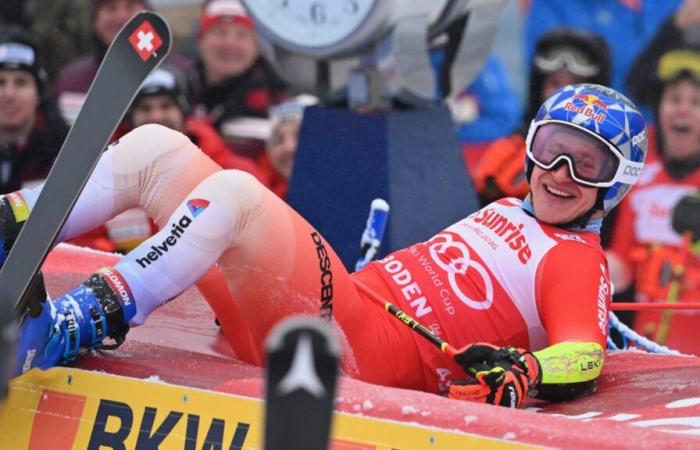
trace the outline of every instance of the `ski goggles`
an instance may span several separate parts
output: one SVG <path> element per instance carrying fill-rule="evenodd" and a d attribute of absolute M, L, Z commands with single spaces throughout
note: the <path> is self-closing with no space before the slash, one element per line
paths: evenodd
<path fill-rule="evenodd" d="M 527 156 L 539 167 L 545 170 L 552 170 L 563 162 L 567 164 L 571 178 L 576 182 L 582 185 L 592 187 L 609 187 L 618 182 L 632 185 L 636 182 L 642 172 L 643 164 L 627 160 L 615 146 L 589 130 L 571 123 L 555 120 L 545 120 L 531 124 L 526 141 Z"/>
<path fill-rule="evenodd" d="M 578 76 L 585 77 L 591 77 L 600 73 L 600 67 L 590 57 L 583 52 L 573 47 L 567 46 L 558 46 L 535 56 L 534 61 L 535 66 L 540 70 L 544 72 L 551 73 L 564 69 Z"/>
<path fill-rule="evenodd" d="M 662 81 L 670 81 L 674 80 L 684 73 L 687 73 L 696 80 L 700 82 L 700 52 L 685 50 L 675 50 L 666 53 L 660 58 L 657 69 L 657 76 Z"/>

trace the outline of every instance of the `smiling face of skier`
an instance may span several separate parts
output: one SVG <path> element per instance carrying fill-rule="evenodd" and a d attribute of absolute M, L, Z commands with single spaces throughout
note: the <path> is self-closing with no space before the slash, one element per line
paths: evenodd
<path fill-rule="evenodd" d="M 541 221 L 551 224 L 558 224 L 570 222 L 592 208 L 595 204 L 598 188 L 586 187 L 575 182 L 570 176 L 568 167 L 564 164 L 560 164 L 556 169 L 547 171 L 538 167 L 534 167 L 531 179 L 531 194 L 536 216 Z"/>
<path fill-rule="evenodd" d="M 603 143 L 581 131 L 565 125 L 553 123 L 540 127 L 535 136 L 531 145 L 533 158 L 535 162 L 530 181 L 531 187 L 531 197 L 537 219 L 550 224 L 567 223 L 582 215 L 593 208 L 598 194 L 598 188 L 582 184 L 573 179 L 577 176 L 593 179 L 605 172 L 610 172 L 615 160 Z M 550 163 L 554 163 L 554 167 L 546 168 Z"/>

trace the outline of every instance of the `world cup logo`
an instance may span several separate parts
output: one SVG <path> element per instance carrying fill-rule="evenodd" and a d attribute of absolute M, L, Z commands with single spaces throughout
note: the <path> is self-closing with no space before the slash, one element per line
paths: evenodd
<path fill-rule="evenodd" d="M 446 233 L 440 233 L 433 238 L 429 248 L 430 256 L 439 267 L 446 272 L 451 289 L 464 304 L 471 308 L 479 310 L 485 310 L 490 308 L 493 302 L 493 283 L 489 274 L 482 264 L 471 259 L 469 248 L 462 242 L 455 241 L 451 235 Z M 484 298 L 474 299 L 463 291 L 461 285 L 468 283 L 471 276 L 479 276 L 484 287 Z"/>

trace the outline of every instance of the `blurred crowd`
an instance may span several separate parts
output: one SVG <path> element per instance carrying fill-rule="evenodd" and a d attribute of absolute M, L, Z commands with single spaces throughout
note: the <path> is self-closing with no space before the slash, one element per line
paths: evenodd
<path fill-rule="evenodd" d="M 608 85 L 630 96 L 647 114 L 650 151 L 642 179 L 614 214 L 606 218 L 603 234 L 617 299 L 650 302 L 700 301 L 700 92 L 700 0 L 511 0 L 516 12 L 513 26 L 521 31 L 518 42 L 508 44 L 520 49 L 522 71 L 509 70 L 497 51 L 488 57 L 480 74 L 466 90 L 449 101 L 465 164 L 483 205 L 504 196 L 524 197 L 529 192 L 524 171 L 525 136 L 530 120 L 545 97 L 564 85 L 585 82 Z M 192 51 L 176 51 L 146 80 L 114 137 L 146 123 L 159 123 L 185 133 L 220 166 L 250 172 L 283 199 L 291 176 L 304 108 L 319 103 L 319 99 L 290 87 L 261 54 L 254 23 L 238 0 L 211 0 L 202 2 L 198 18 L 193 16 Z M 108 46 L 123 24 L 139 10 L 153 8 L 148 0 L 3 0 L 0 10 L 0 192 L 9 192 L 45 178 L 81 105 Z M 700 310 L 665 314 L 644 313 L 628 319 L 643 335 L 682 350 L 700 354 L 700 340 L 693 339 L 693 327 L 700 324 Z M 144 211 L 132 209 L 75 242 L 107 251 L 127 252 L 155 231 Z M 525 86 L 524 98 L 517 90 L 518 85 Z"/>

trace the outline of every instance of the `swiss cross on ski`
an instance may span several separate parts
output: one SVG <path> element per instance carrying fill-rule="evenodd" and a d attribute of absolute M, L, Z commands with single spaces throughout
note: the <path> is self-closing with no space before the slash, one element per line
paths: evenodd
<path fill-rule="evenodd" d="M 158 35 L 149 21 L 145 20 L 129 37 L 129 41 L 143 61 L 145 61 L 154 54 L 161 46 L 163 42 L 160 36 Z"/>

